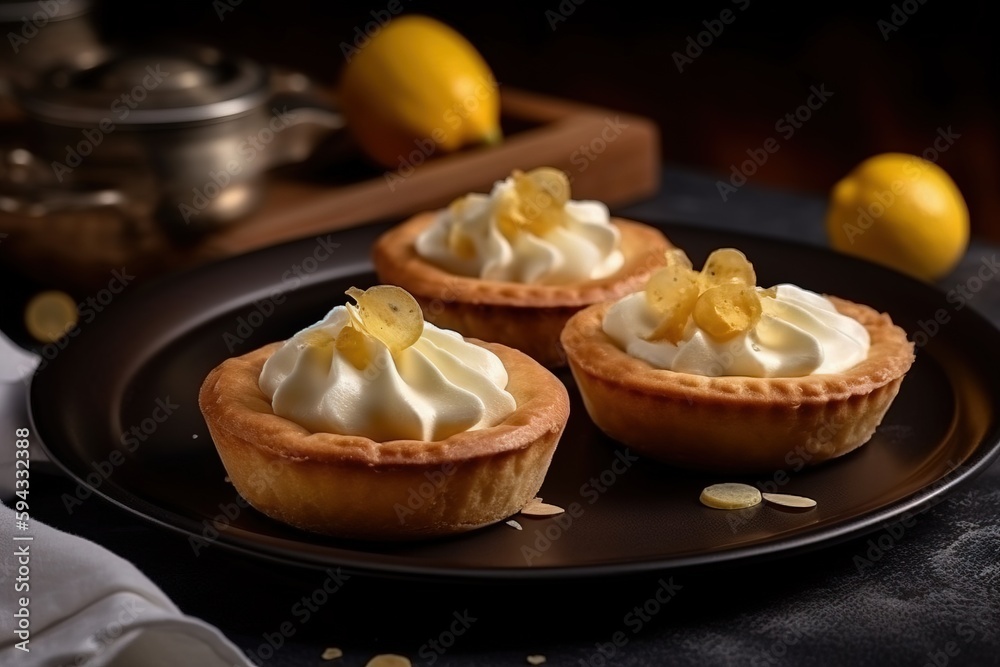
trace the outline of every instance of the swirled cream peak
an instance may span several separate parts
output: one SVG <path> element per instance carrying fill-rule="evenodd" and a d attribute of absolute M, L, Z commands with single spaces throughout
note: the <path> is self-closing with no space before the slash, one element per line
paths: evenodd
<path fill-rule="evenodd" d="M 510 282 L 542 284 L 563 284 L 606 277 L 620 269 L 624 261 L 618 229 L 611 224 L 607 207 L 599 201 L 571 201 L 569 181 L 563 172 L 550 168 L 539 168 L 526 173 L 515 171 L 511 177 L 496 183 L 489 195 L 474 193 L 458 199 L 439 213 L 435 222 L 416 239 L 416 251 L 424 259 L 453 274 Z"/>
<path fill-rule="evenodd" d="M 793 377 L 846 371 L 867 357 L 870 342 L 867 330 L 853 318 L 840 314 L 828 298 L 787 283 L 765 290 L 756 286 L 754 268 L 738 250 L 724 249 L 712 252 L 701 272 L 694 271 L 682 252 L 673 250 L 668 266 L 652 276 L 645 290 L 620 299 L 606 312 L 602 328 L 625 352 L 658 368 L 707 376 Z"/>
<path fill-rule="evenodd" d="M 500 359 L 492 352 L 467 342 L 456 332 L 440 329 L 420 318 L 417 334 L 411 307 L 419 308 L 411 296 L 399 288 L 380 286 L 366 292 L 349 292 L 359 303 L 334 307 L 324 319 L 294 335 L 266 361 L 259 379 L 260 389 L 271 401 L 273 411 L 311 431 L 362 436 L 381 442 L 398 439 L 440 440 L 460 432 L 494 426 L 515 410 L 515 399 L 505 389 L 509 378 Z M 398 292 L 386 294 L 387 288 Z"/>

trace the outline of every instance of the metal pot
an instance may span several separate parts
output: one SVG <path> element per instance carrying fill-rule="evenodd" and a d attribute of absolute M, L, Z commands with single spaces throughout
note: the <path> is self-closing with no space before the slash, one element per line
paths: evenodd
<path fill-rule="evenodd" d="M 99 190 L 107 202 L 109 189 L 119 192 L 131 215 L 150 215 L 175 232 L 202 232 L 237 220 L 257 208 L 264 190 L 261 177 L 267 169 L 307 158 L 319 141 L 344 126 L 342 116 L 317 96 L 309 94 L 309 81 L 302 75 L 272 71 L 248 59 L 225 56 L 211 47 L 114 54 L 94 66 L 59 66 L 45 73 L 36 85 L 18 90 L 17 101 L 29 118 L 28 148 L 37 163 L 49 165 L 50 174 L 38 175 L 28 187 L 46 192 L 43 205 L 62 209 L 87 206 L 94 200 L 87 190 Z M 35 207 L 42 198 L 31 196 Z"/>
<path fill-rule="evenodd" d="M 71 61 L 78 62 L 97 62 L 103 55 L 104 51 L 90 18 L 94 0 L 0 0 L 0 31 L 6 43 L 0 50 L 0 95 L 8 96 L 13 81 L 23 85 L 30 84 L 37 75 L 60 63 Z"/>

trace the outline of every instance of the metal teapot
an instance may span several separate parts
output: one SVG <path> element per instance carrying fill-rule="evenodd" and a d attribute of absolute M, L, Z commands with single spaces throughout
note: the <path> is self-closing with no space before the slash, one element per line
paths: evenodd
<path fill-rule="evenodd" d="M 244 58 L 226 56 L 214 48 L 190 47 L 134 53 L 113 53 L 94 65 L 60 64 L 41 75 L 33 85 L 16 89 L 16 101 L 27 117 L 27 145 L 19 148 L 22 162 L 31 157 L 30 177 L 3 184 L 6 210 L 29 207 L 37 214 L 50 210 L 88 209 L 96 200 L 123 208 L 131 216 L 150 216 L 174 234 L 195 235 L 234 222 L 257 208 L 264 190 L 261 176 L 272 167 L 305 160 L 321 140 L 344 126 L 342 116 L 320 96 L 310 93 L 310 81 L 301 74 L 279 72 Z"/>

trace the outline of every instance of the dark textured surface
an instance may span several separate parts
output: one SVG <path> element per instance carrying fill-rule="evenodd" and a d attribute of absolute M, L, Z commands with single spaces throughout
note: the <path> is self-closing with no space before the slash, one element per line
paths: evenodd
<path fill-rule="evenodd" d="M 524 665 L 526 654 L 546 654 L 549 665 L 994 665 L 1000 660 L 1000 464 L 927 510 L 861 538 L 810 554 L 763 563 L 601 582 L 488 586 L 430 585 L 352 577 L 312 611 L 300 601 L 321 588 L 330 575 L 242 558 L 220 549 L 207 549 L 195 558 L 185 539 L 152 527 L 93 497 L 68 514 L 60 497 L 74 486 L 60 477 L 35 476 L 33 517 L 98 542 L 136 563 L 186 611 L 219 626 L 232 639 L 268 665 L 322 665 L 319 655 L 327 645 L 345 649 L 344 666 L 362 666 L 374 652 L 397 652 L 410 656 L 415 664 L 466 665 Z M 724 204 L 711 179 L 668 170 L 658 199 L 620 211 L 634 218 L 672 220 L 822 243 L 822 201 L 746 187 Z M 975 245 L 960 269 L 941 284 L 945 291 L 968 281 L 995 249 Z M 969 305 L 1000 322 L 1000 291 L 993 276 L 969 300 Z M 453 646 L 440 655 L 429 642 L 453 640 Z M 474 619 L 465 630 L 453 614 Z M 462 634 L 448 635 L 452 623 Z"/>

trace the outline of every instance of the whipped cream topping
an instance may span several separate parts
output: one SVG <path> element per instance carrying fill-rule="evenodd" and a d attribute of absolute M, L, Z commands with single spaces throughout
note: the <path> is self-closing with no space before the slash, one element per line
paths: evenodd
<path fill-rule="evenodd" d="M 603 330 L 629 355 L 643 360 L 658 368 L 706 376 L 790 377 L 843 372 L 867 357 L 870 341 L 867 329 L 854 319 L 840 314 L 831 301 L 816 293 L 788 284 L 777 285 L 775 298 L 761 298 L 762 315 L 756 327 L 729 340 L 716 341 L 689 320 L 682 339 L 677 345 L 664 341 L 645 341 L 659 323 L 642 291 L 627 296 L 615 303 L 607 312 L 603 321 Z"/>
<path fill-rule="evenodd" d="M 350 320 L 346 306 L 337 306 L 322 320 L 294 335 L 266 361 L 259 379 L 260 389 L 271 401 L 273 411 L 311 431 L 363 436 L 379 442 L 397 439 L 440 440 L 460 432 L 494 426 L 516 410 L 515 398 L 505 390 L 508 380 L 506 369 L 494 353 L 465 341 L 460 334 L 424 323 L 422 335 L 413 345 L 395 353 L 375 337 L 365 338 L 371 360 L 362 370 L 337 351 L 333 341 Z"/>
<path fill-rule="evenodd" d="M 502 198 L 514 196 L 513 177 L 495 183 L 490 195 L 470 194 L 439 213 L 435 223 L 421 234 L 416 241 L 416 251 L 424 259 L 453 274 L 492 280 L 536 284 L 562 284 L 606 277 L 621 269 L 624 258 L 619 248 L 620 236 L 618 229 L 611 224 L 607 206 L 597 201 L 566 201 L 560 224 L 539 234 L 523 229 L 510 236 L 505 235 L 498 224 L 497 213 L 498 203 Z M 455 237 L 461 240 L 456 249 Z"/>

